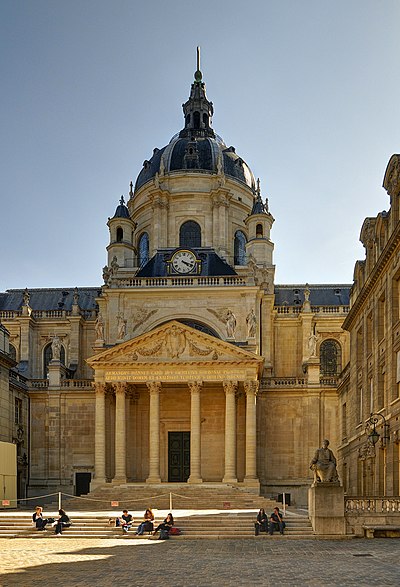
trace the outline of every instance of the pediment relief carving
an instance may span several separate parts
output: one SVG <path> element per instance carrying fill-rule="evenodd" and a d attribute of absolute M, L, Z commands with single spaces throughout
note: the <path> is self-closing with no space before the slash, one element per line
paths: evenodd
<path fill-rule="evenodd" d="M 89 364 L 94 365 L 102 363 L 124 364 L 135 362 L 163 362 L 167 361 L 192 362 L 197 360 L 214 362 L 219 360 L 231 362 L 255 360 L 262 362 L 261 358 L 214 337 L 200 332 L 178 322 L 173 321 L 150 332 L 105 351 L 88 360 Z"/>

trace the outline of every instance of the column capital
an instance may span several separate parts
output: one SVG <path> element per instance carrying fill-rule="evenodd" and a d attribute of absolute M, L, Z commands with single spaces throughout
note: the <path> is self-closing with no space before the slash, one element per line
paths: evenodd
<path fill-rule="evenodd" d="M 161 382 L 147 382 L 147 387 L 150 394 L 156 394 L 161 392 Z"/>
<path fill-rule="evenodd" d="M 257 381 L 251 380 L 247 380 L 243 382 L 244 388 L 246 395 L 257 395 L 259 388 L 260 381 L 259 383 L 258 379 Z"/>
<path fill-rule="evenodd" d="M 226 395 L 233 394 L 234 394 L 237 392 L 238 386 L 238 382 L 236 381 L 223 381 L 223 387 Z"/>
<path fill-rule="evenodd" d="M 114 390 L 116 395 L 119 394 L 120 394 L 126 395 L 127 391 L 127 388 L 126 383 L 119 382 L 115 384 L 114 385 Z"/>
<path fill-rule="evenodd" d="M 104 395 L 105 395 L 105 385 L 104 383 L 96 382 L 92 384 L 95 392 L 95 394 Z"/>
<path fill-rule="evenodd" d="M 198 393 L 200 393 L 203 385 L 203 382 L 201 381 L 192 381 L 187 383 L 190 390 L 191 394 Z"/>

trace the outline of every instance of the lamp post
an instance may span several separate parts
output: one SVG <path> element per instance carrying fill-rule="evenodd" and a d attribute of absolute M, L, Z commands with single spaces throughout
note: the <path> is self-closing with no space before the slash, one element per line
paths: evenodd
<path fill-rule="evenodd" d="M 389 441 L 389 425 L 382 414 L 375 414 L 371 413 L 369 419 L 367 420 L 365 430 L 369 441 L 374 447 L 381 437 L 382 446 L 385 446 L 387 441 Z M 379 434 L 376 428 L 380 421 L 383 426 L 383 435 Z"/>

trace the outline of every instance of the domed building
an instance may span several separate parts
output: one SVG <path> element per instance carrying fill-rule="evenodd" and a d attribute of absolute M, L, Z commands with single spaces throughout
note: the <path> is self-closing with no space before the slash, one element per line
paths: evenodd
<path fill-rule="evenodd" d="M 23 430 L 30 430 L 28 494 L 35 495 L 56 490 L 79 494 L 105 484 L 148 483 L 229 484 L 271 497 L 285 492 L 298 505 L 304 504 L 311 478 L 307 463 L 325 436 L 337 450 L 337 379 L 349 356 L 348 339 L 341 325 L 348 311 L 350 287 L 346 285 L 275 285 L 271 232 L 274 220 L 260 186 L 245 160 L 212 129 L 213 104 L 207 98 L 205 84 L 198 68 L 183 110 L 183 129 L 145 161 L 126 199 L 122 197 L 108 223 L 107 263 L 103 269 L 103 285 L 89 288 L 10 290 L 0 295 L 0 318 L 10 334 L 10 344 L 20 377 L 27 383 L 31 414 Z"/>

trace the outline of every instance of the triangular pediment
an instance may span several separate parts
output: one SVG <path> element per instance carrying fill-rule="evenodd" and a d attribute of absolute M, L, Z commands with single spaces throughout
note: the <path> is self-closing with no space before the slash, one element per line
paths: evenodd
<path fill-rule="evenodd" d="M 163 369 L 166 375 L 170 377 L 173 372 L 181 371 L 185 365 L 191 369 L 199 368 L 198 376 L 204 375 L 206 368 L 211 374 L 224 366 L 224 372 L 228 373 L 230 368 L 250 370 L 255 378 L 261 373 L 264 360 L 253 353 L 194 329 L 189 326 L 176 321 L 171 321 L 130 340 L 103 351 L 87 360 L 88 364 L 95 370 L 107 374 L 106 379 L 113 380 L 112 374 L 119 380 L 116 373 L 124 373 L 127 380 L 140 380 L 139 373 L 146 373 L 145 380 L 151 380 L 153 371 Z"/>

